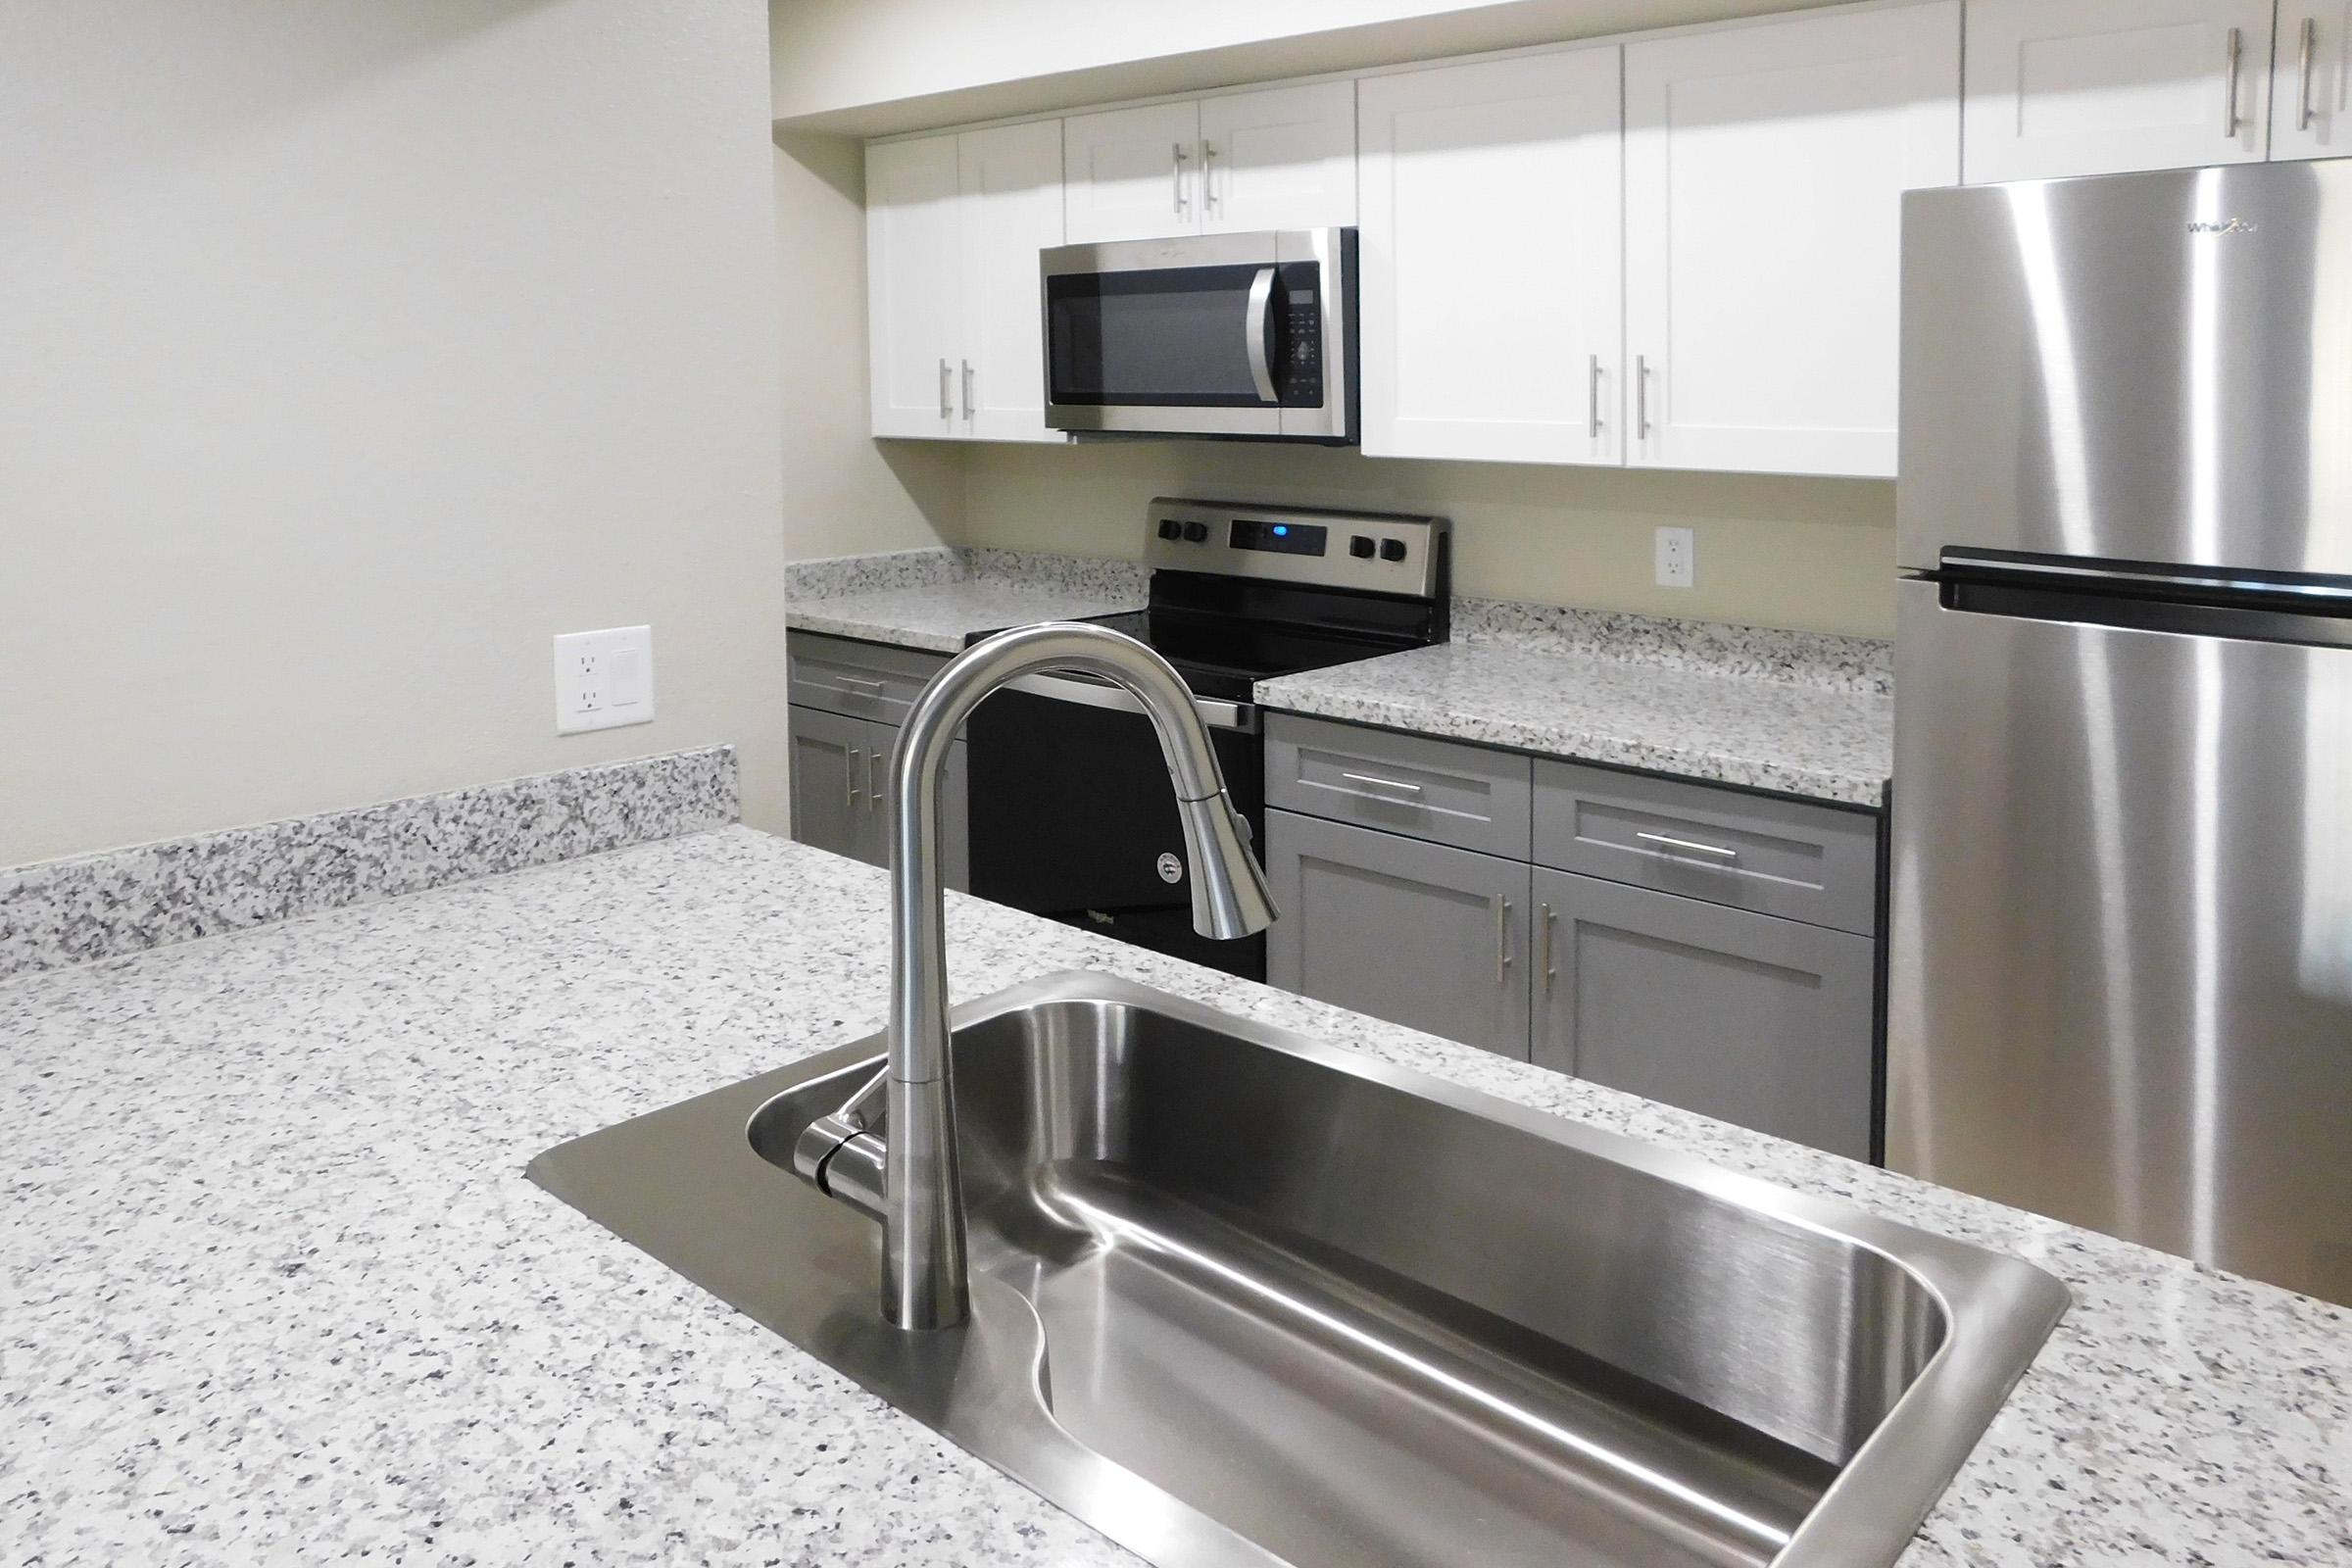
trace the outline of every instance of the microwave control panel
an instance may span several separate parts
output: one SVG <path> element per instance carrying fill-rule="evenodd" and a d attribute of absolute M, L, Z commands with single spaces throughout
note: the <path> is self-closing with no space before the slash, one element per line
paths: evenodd
<path fill-rule="evenodd" d="M 1321 294 L 1321 269 L 1314 263 L 1290 263 L 1279 268 L 1281 289 L 1278 300 L 1280 341 L 1279 362 L 1273 367 L 1279 402 L 1286 406 L 1317 407 L 1323 402 L 1323 302 Z"/>

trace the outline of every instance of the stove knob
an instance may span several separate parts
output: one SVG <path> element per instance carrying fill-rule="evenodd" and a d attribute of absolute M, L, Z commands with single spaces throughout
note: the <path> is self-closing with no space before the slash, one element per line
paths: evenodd
<path fill-rule="evenodd" d="M 1349 550 L 1351 556 L 1358 559 L 1369 559 L 1374 555 L 1375 543 L 1369 536 L 1355 535 L 1350 539 Z"/>
<path fill-rule="evenodd" d="M 1180 537 L 1183 531 L 1183 525 L 1179 520 L 1171 517 L 1160 520 L 1157 527 L 1157 536 L 1164 540 L 1174 540 Z"/>
<path fill-rule="evenodd" d="M 1198 543 L 1205 541 L 1208 536 L 1208 527 L 1203 523 L 1196 520 L 1185 522 L 1183 526 L 1183 537 L 1187 542 Z"/>
<path fill-rule="evenodd" d="M 1391 538 L 1382 541 L 1380 547 L 1381 558 L 1388 562 L 1402 562 L 1406 555 L 1406 544 L 1401 540 Z"/>

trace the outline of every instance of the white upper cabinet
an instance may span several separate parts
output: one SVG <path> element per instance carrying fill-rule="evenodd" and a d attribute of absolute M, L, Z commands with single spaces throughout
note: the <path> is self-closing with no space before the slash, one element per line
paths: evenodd
<path fill-rule="evenodd" d="M 870 146 L 866 166 L 868 306 L 872 434 L 883 436 L 1058 441 L 1043 418 L 1043 342 L 1037 252 L 1062 241 L 1061 140 L 1058 122 L 1049 121 Z"/>
<path fill-rule="evenodd" d="M 1358 84 L 1362 209 L 1360 229 L 1362 448 L 1376 456 L 1612 465 L 1622 461 L 1620 51 L 1612 46 L 1527 56 L 1370 77 Z"/>
<path fill-rule="evenodd" d="M 1973 183 L 2258 161 L 2265 157 L 2273 65 L 2273 0 L 1968 0 L 1964 175 Z"/>
<path fill-rule="evenodd" d="M 958 138 L 952 134 L 868 147 L 866 165 L 869 375 L 873 434 L 881 436 L 946 436 L 954 433 L 955 360 L 958 351 L 959 286 Z"/>
<path fill-rule="evenodd" d="M 1349 225 L 1357 221 L 1355 82 L 1343 80 L 1214 96 L 1200 101 L 1201 226 L 1205 233 Z"/>
<path fill-rule="evenodd" d="M 1063 122 L 1063 173 L 1067 238 L 1070 243 L 1107 242 L 1194 233 L 1342 225 L 1355 222 L 1354 83 L 1338 81 L 1257 90 L 1077 116 Z"/>
<path fill-rule="evenodd" d="M 1060 441 L 1044 423 L 1043 329 L 1039 251 L 1062 243 L 1061 136 L 1058 122 L 1043 121 L 964 133 L 958 137 L 961 320 L 956 407 L 965 434 L 976 439 Z"/>
<path fill-rule="evenodd" d="M 1198 231 L 1200 224 L 1200 105 L 1189 100 L 1071 117 L 1062 122 L 1066 241 L 1073 244 L 1155 237 Z"/>
<path fill-rule="evenodd" d="M 2278 159 L 2301 159 L 2352 155 L 2352 0 L 2279 0 L 2271 117 L 2271 156 Z"/>
<path fill-rule="evenodd" d="M 1823 13 L 1636 42 L 1625 46 L 1627 341 L 1632 465 L 1664 467 L 1873 475 L 1895 472 L 1901 193 L 1910 188 L 1955 183 L 1959 173 L 1959 0 L 1926 4 Z"/>

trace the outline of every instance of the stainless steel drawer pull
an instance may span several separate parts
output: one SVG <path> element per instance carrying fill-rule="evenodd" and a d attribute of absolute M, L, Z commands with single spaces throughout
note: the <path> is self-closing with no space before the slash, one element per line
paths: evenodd
<path fill-rule="evenodd" d="M 1637 831 L 1634 836 L 1639 840 L 1676 851 L 1694 853 L 1735 860 L 1740 855 L 1739 849 L 1692 841 L 1645 831 Z"/>
<path fill-rule="evenodd" d="M 970 421 L 974 416 L 973 368 L 969 360 L 961 361 L 961 378 L 962 414 L 965 420 Z"/>
<path fill-rule="evenodd" d="M 1177 216 L 1184 216 L 1187 205 L 1184 184 L 1185 167 L 1189 159 L 1189 151 L 1183 142 L 1172 143 L 1173 211 Z"/>
<path fill-rule="evenodd" d="M 1636 365 L 1637 398 L 1637 435 L 1639 440 L 1648 440 L 1651 428 L 1648 395 L 1650 372 L 1644 356 L 1637 356 Z"/>
<path fill-rule="evenodd" d="M 1204 212 L 1213 215 L 1221 209 L 1215 182 L 1215 161 L 1219 155 L 1215 142 L 1203 141 L 1202 146 L 1202 169 L 1201 183 Z"/>
<path fill-rule="evenodd" d="M 2300 131 L 2309 130 L 2314 117 L 2312 92 L 2317 37 L 2317 19 L 2307 16 L 2301 23 L 2298 55 L 2298 84 L 2296 128 Z"/>
<path fill-rule="evenodd" d="M 2225 90 L 2225 137 L 2235 138 L 2243 122 L 2238 108 L 2242 53 L 2242 29 L 2232 26 L 2227 31 Z"/>
<path fill-rule="evenodd" d="M 1601 432 L 1602 424 L 1600 403 L 1601 365 L 1597 354 L 1589 356 L 1588 389 L 1589 407 L 1589 438 L 1597 439 Z"/>
<path fill-rule="evenodd" d="M 883 798 L 874 774 L 882 759 L 878 748 L 866 753 L 867 808 L 869 811 L 878 811 Z"/>
<path fill-rule="evenodd" d="M 883 681 L 846 675 L 836 675 L 834 679 L 836 684 L 843 687 L 854 688 L 870 695 L 880 695 L 888 689 Z"/>
<path fill-rule="evenodd" d="M 1547 994 L 1556 975 L 1554 953 L 1554 927 L 1556 923 L 1556 912 L 1548 903 L 1540 904 L 1542 942 L 1542 971 L 1544 988 Z"/>
<path fill-rule="evenodd" d="M 1497 902 L 1495 920 L 1495 983 L 1499 986 L 1507 984 L 1507 970 L 1510 960 L 1507 948 L 1508 915 L 1511 908 L 1511 901 L 1506 898 Z"/>
<path fill-rule="evenodd" d="M 1373 775 L 1343 771 L 1340 776 L 1345 780 L 1364 785 L 1400 792 L 1408 795 L 1419 796 L 1424 788 L 1419 784 Z"/>
<path fill-rule="evenodd" d="M 858 796 L 858 782 L 860 770 L 859 761 L 864 754 L 862 748 L 850 748 L 847 753 L 847 760 L 845 768 L 845 808 L 854 809 Z"/>
<path fill-rule="evenodd" d="M 951 391 L 952 370 L 948 361 L 943 358 L 939 361 L 939 415 L 944 419 L 953 417 L 953 405 Z"/>

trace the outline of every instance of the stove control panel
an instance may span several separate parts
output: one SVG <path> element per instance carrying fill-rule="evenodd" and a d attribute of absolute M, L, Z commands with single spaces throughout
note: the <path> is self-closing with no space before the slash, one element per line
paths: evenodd
<path fill-rule="evenodd" d="M 1440 592 L 1450 524 L 1442 518 L 1160 498 L 1150 504 L 1146 559 L 1150 566 L 1426 597 Z"/>

